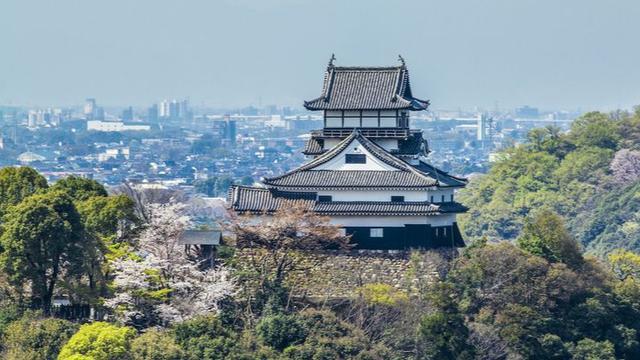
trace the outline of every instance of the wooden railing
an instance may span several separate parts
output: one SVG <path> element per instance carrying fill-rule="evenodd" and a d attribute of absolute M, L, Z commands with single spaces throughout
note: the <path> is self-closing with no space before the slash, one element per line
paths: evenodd
<path fill-rule="evenodd" d="M 359 128 L 359 129 L 363 136 L 374 138 L 407 138 L 410 133 L 410 129 L 388 128 Z M 337 138 L 341 138 L 349 136 L 353 132 L 353 128 L 326 128 L 324 129 L 311 131 L 312 137 Z"/>

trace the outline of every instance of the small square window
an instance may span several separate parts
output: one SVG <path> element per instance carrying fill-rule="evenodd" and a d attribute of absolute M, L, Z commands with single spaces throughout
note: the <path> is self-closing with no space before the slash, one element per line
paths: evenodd
<path fill-rule="evenodd" d="M 346 154 L 345 161 L 349 164 L 365 164 L 366 162 L 366 155 L 364 154 Z"/>
<path fill-rule="evenodd" d="M 370 237 L 375 238 L 381 238 L 384 236 L 383 233 L 383 228 L 371 228 L 370 231 Z"/>
<path fill-rule="evenodd" d="M 403 202 L 405 201 L 405 197 L 403 196 L 391 196 L 391 202 Z"/>
<path fill-rule="evenodd" d="M 319 195 L 318 198 L 318 202 L 331 202 L 332 200 L 332 196 L 328 195 Z"/>

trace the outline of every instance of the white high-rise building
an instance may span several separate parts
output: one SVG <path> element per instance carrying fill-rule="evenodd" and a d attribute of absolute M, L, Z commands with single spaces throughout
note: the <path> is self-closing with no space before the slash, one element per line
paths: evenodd
<path fill-rule="evenodd" d="M 160 118 L 166 118 L 170 117 L 170 103 L 169 101 L 165 99 L 166 100 L 161 101 L 158 108 L 158 114 Z"/>

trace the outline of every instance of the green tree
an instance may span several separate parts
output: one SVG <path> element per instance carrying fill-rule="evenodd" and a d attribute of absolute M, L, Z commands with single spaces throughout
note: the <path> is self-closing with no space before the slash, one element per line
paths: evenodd
<path fill-rule="evenodd" d="M 211 315 L 205 316 L 198 316 L 192 319 L 174 325 L 173 330 L 177 343 L 180 345 L 184 352 L 184 359 L 193 360 L 220 360 L 227 359 L 229 355 L 238 351 L 238 340 L 236 334 L 225 326 L 217 316 Z"/>
<path fill-rule="evenodd" d="M 197 192 L 204 194 L 208 196 L 215 196 L 216 189 L 215 189 L 217 178 L 215 177 L 211 177 L 204 180 L 198 180 L 194 183 L 194 187 Z"/>
<path fill-rule="evenodd" d="M 215 186 L 215 191 L 216 195 L 225 195 L 229 189 L 233 182 L 232 178 L 228 176 L 222 176 L 218 178 L 217 179 Z"/>
<path fill-rule="evenodd" d="M 452 298 L 452 288 L 449 284 L 443 283 L 437 283 L 427 294 L 428 299 L 435 310 L 423 317 L 419 326 L 419 336 L 420 344 L 422 349 L 420 358 L 429 359 L 473 359 L 475 351 L 468 341 L 469 335 L 469 331 L 464 322 L 464 318 L 459 311 L 457 305 Z"/>
<path fill-rule="evenodd" d="M 562 185 L 567 186 L 573 181 L 583 182 L 593 184 L 599 184 L 604 180 L 609 164 L 614 154 L 613 150 L 594 147 L 587 147 L 571 152 L 564 158 L 559 167 L 553 175 L 559 180 Z"/>
<path fill-rule="evenodd" d="M 552 262 L 560 261 L 573 268 L 579 267 L 583 262 L 580 246 L 567 230 L 561 217 L 549 210 L 541 210 L 533 219 L 529 219 L 525 225 L 521 235 L 517 241 L 518 246 L 524 250 L 535 255 L 540 256 Z"/>
<path fill-rule="evenodd" d="M 106 196 L 92 197 L 77 204 L 78 210 L 82 217 L 86 231 L 102 239 L 106 239 L 109 242 L 116 240 L 116 237 L 125 237 L 128 233 L 139 221 L 135 213 L 134 203 L 127 195 Z"/>
<path fill-rule="evenodd" d="M 55 289 L 61 274 L 72 276 L 81 272 L 85 254 L 83 243 L 83 229 L 81 219 L 72 201 L 66 194 L 54 191 L 28 197 L 19 204 L 11 208 L 2 227 L 3 232 L 0 238 L 0 245 L 3 251 L 0 255 L 0 266 L 9 276 L 9 280 L 16 288 L 21 289 L 28 284 L 31 288 L 32 297 L 42 302 L 43 311 L 48 312 Z"/>
<path fill-rule="evenodd" d="M 609 341 L 603 341 L 599 342 L 591 339 L 586 338 L 579 341 L 571 351 L 574 360 L 615 360 L 616 358 L 613 344 Z"/>
<path fill-rule="evenodd" d="M 72 175 L 73 176 L 68 176 L 57 181 L 52 187 L 52 189 L 64 191 L 66 193 L 76 201 L 83 201 L 95 196 L 99 196 L 106 197 L 108 194 L 103 185 L 94 180 Z"/>
<path fill-rule="evenodd" d="M 182 350 L 176 342 L 174 337 L 168 332 L 153 329 L 149 330 L 132 341 L 131 346 L 132 360 L 182 360 L 184 355 Z"/>
<path fill-rule="evenodd" d="M 16 205 L 25 198 L 36 193 L 39 190 L 47 189 L 48 185 L 46 179 L 39 174 L 36 170 L 28 167 L 8 167 L 0 169 L 0 217 L 4 214 L 8 206 Z"/>
<path fill-rule="evenodd" d="M 276 314 L 274 315 L 266 316 L 257 324 L 256 329 L 258 336 L 263 343 L 280 351 L 289 346 L 303 342 L 308 334 L 306 330 L 298 318 L 293 315 Z"/>
<path fill-rule="evenodd" d="M 131 359 L 131 341 L 135 338 L 136 334 L 134 329 L 127 327 L 120 327 L 103 322 L 94 322 L 94 323 L 82 325 L 78 331 L 69 340 L 63 347 L 59 355 L 58 360 L 78 360 L 82 359 L 91 360 L 127 360 Z"/>
<path fill-rule="evenodd" d="M 76 325 L 68 321 L 59 319 L 47 318 L 43 318 L 34 313 L 29 313 L 9 325 L 2 340 L 5 348 L 3 354 L 3 359 L 10 360 L 52 360 L 56 359 L 61 348 L 74 333 L 77 329 Z"/>
<path fill-rule="evenodd" d="M 249 186 L 253 184 L 254 182 L 254 181 L 253 177 L 249 176 L 245 176 L 241 178 L 240 183 L 242 185 Z"/>
<path fill-rule="evenodd" d="M 598 112 L 590 112 L 583 115 L 572 123 L 570 135 L 572 139 L 577 146 L 582 147 L 598 147 L 616 150 L 621 139 L 620 132 L 620 123 L 605 114 Z"/>
<path fill-rule="evenodd" d="M 82 201 L 75 202 L 84 227 L 83 237 L 83 243 L 86 250 L 83 273 L 86 277 L 79 278 L 67 277 L 65 285 L 73 291 L 76 298 L 85 301 L 94 302 L 107 293 L 107 278 L 109 274 L 109 267 L 108 260 L 121 256 L 130 250 L 130 245 L 128 241 L 139 221 L 135 213 L 134 204 L 130 198 L 124 195 L 116 195 L 114 196 L 94 196 Z"/>

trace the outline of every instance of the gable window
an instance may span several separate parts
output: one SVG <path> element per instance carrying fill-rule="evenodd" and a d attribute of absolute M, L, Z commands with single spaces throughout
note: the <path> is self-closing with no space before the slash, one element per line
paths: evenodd
<path fill-rule="evenodd" d="M 318 198 L 318 202 L 331 202 L 332 200 L 332 196 L 330 195 L 319 195 Z"/>
<path fill-rule="evenodd" d="M 366 155 L 364 154 L 346 154 L 345 160 L 347 164 L 365 164 L 366 162 Z"/>
<path fill-rule="evenodd" d="M 405 201 L 405 197 L 403 196 L 391 196 L 391 202 L 403 202 Z"/>
<path fill-rule="evenodd" d="M 383 233 L 383 228 L 371 228 L 370 231 L 370 237 L 373 238 L 381 238 L 384 236 Z"/>

